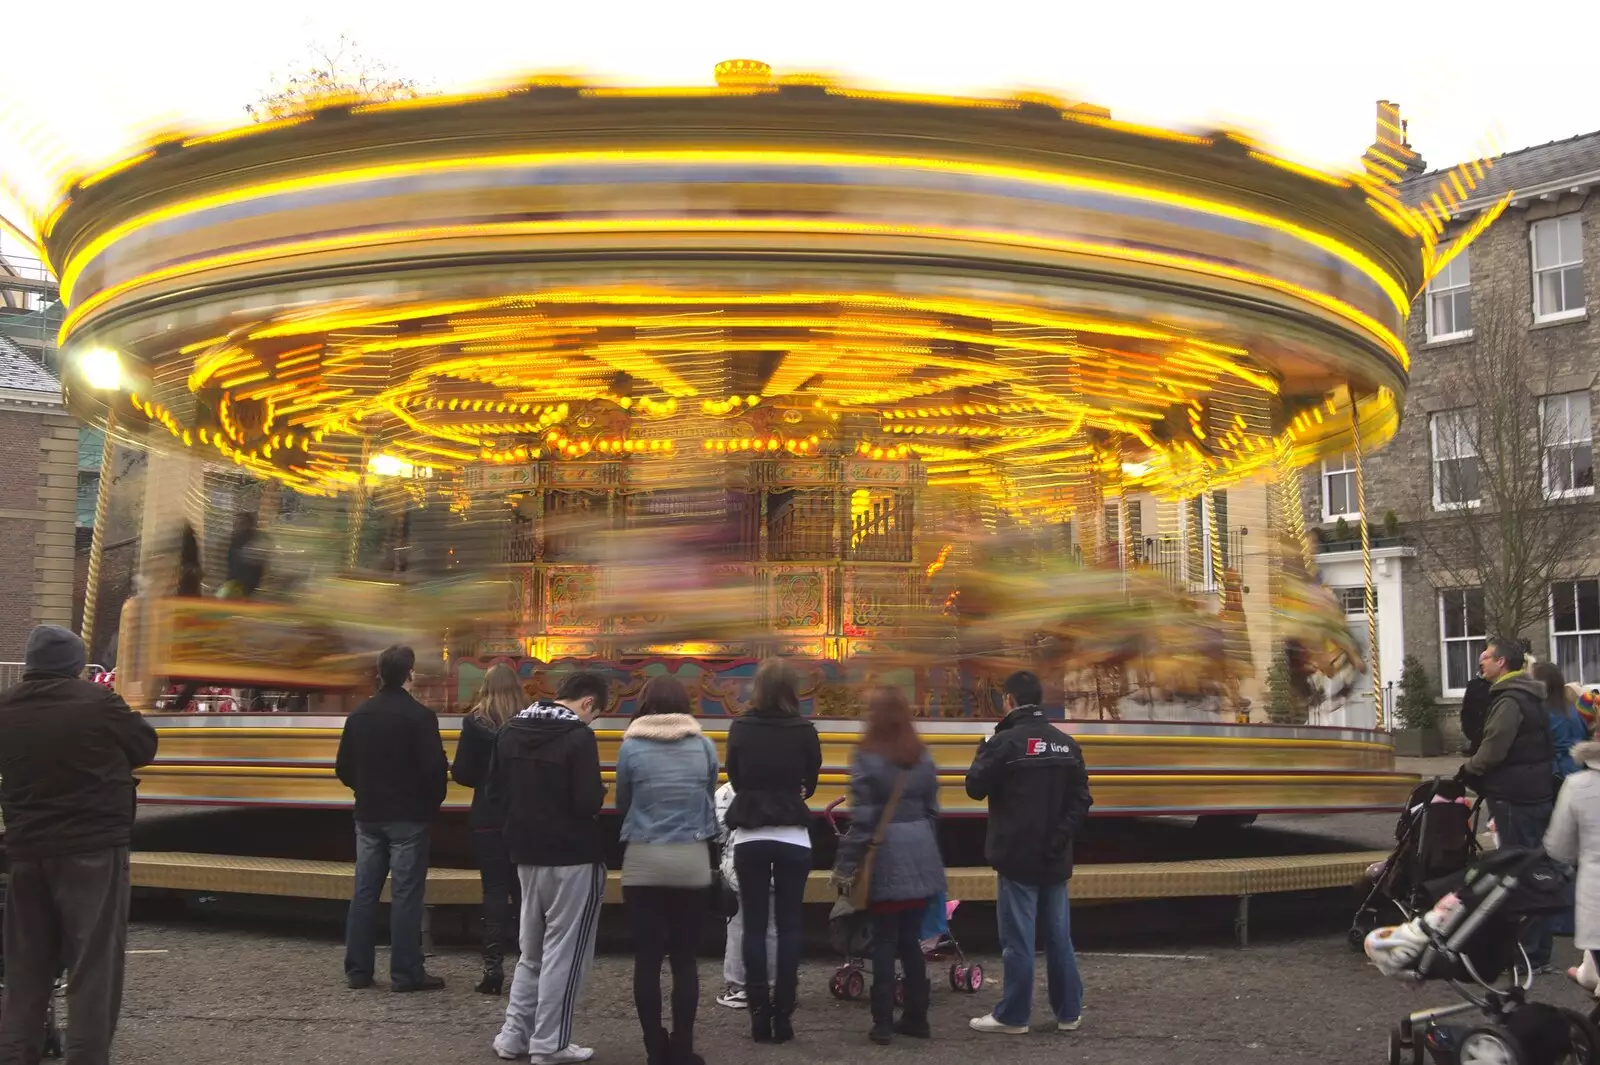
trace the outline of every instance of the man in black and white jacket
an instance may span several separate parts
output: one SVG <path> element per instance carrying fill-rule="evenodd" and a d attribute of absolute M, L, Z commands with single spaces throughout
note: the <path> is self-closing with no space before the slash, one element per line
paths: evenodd
<path fill-rule="evenodd" d="M 504 1025 L 492 1044 L 501 1060 L 531 1059 L 532 1065 L 571 1065 L 591 1059 L 594 1051 L 573 1042 L 573 1013 L 594 956 L 596 933 L 606 881 L 602 836 L 598 820 L 605 798 L 596 738 L 589 723 L 608 708 L 609 686 L 605 676 L 584 670 L 565 676 L 553 701 L 535 701 L 499 731 L 490 781 L 491 802 L 506 812 L 504 839 L 521 884 L 520 957 L 514 973 Z"/>
<path fill-rule="evenodd" d="M 998 874 L 997 916 L 1003 951 L 1004 985 L 1001 999 L 991 1014 L 970 1021 L 974 1031 L 1025 1035 L 1029 1030 L 1034 982 L 1035 934 L 1042 923 L 1050 1002 L 1057 1031 L 1074 1031 L 1080 1026 L 1083 989 L 1071 940 L 1067 884 L 1073 868 L 1073 846 L 1092 804 L 1087 771 L 1078 742 L 1051 724 L 1040 705 L 1044 695 L 1037 675 L 1020 670 L 1005 680 L 1003 704 L 1006 714 L 991 737 L 981 743 L 965 779 L 970 798 L 989 801 L 986 858 Z"/>

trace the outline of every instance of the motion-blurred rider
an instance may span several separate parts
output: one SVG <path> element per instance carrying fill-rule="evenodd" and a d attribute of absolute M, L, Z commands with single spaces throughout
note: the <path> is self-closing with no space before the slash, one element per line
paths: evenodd
<path fill-rule="evenodd" d="M 130 889 L 129 850 L 136 805 L 134 770 L 152 762 L 158 746 L 156 732 L 111 689 L 83 679 L 86 648 L 79 637 L 60 627 L 43 625 L 33 628 L 26 647 L 24 680 L 0 695 L 0 793 L 10 871 L 4 919 L 5 988 L 0 1010 L 0 1063 L 38 1062 L 42 1053 L 47 1011 L 55 980 L 64 967 L 68 972 L 66 1058 L 73 1063 L 107 1064 L 122 1000 Z"/>

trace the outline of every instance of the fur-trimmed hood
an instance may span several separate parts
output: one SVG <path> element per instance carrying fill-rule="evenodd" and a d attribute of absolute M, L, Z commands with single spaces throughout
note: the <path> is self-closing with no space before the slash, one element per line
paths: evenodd
<path fill-rule="evenodd" d="M 697 718 L 687 714 L 652 714 L 634 718 L 624 733 L 626 739 L 640 739 L 661 742 L 672 742 L 703 734 Z"/>
<path fill-rule="evenodd" d="M 1585 741 L 1574 745 L 1571 750 L 1571 757 L 1577 762 L 1591 769 L 1600 769 L 1600 741 Z"/>

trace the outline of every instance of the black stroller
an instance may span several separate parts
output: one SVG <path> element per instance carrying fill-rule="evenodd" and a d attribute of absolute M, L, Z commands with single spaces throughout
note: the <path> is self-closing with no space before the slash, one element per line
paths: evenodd
<path fill-rule="evenodd" d="M 1460 1004 L 1417 1011 L 1403 1018 L 1390 1033 L 1389 1056 L 1390 1065 L 1588 1065 L 1600 1061 L 1600 1035 L 1585 1014 L 1526 1000 L 1535 973 L 1519 940 L 1529 919 L 1561 912 L 1566 906 L 1567 873 L 1539 849 L 1500 848 L 1457 874 L 1429 883 L 1425 889 L 1434 912 L 1396 929 L 1373 953 L 1384 973 L 1415 982 L 1444 980 L 1465 1000 Z M 1455 1020 L 1473 1012 L 1481 1016 L 1471 1024 Z"/>
<path fill-rule="evenodd" d="M 1469 806 L 1464 803 L 1465 786 L 1458 781 L 1436 779 L 1423 782 L 1412 792 L 1396 825 L 1396 847 L 1374 878 L 1372 886 L 1355 915 L 1348 933 L 1351 948 L 1360 951 L 1369 932 L 1382 925 L 1407 921 L 1434 900 L 1427 898 L 1427 883 L 1461 871 L 1479 856 L 1479 847 L 1475 829 L 1480 802 Z"/>
<path fill-rule="evenodd" d="M 57 1014 L 57 1001 L 64 989 L 62 981 L 58 976 L 46 1013 L 46 1028 L 43 1049 L 43 1056 L 52 1060 L 63 1057 L 64 1044 Z M 4 903 L 7 893 L 7 877 L 8 865 L 5 853 L 3 832 L 0 832 L 0 993 L 3 993 L 5 981 L 3 928 L 4 924 Z"/>

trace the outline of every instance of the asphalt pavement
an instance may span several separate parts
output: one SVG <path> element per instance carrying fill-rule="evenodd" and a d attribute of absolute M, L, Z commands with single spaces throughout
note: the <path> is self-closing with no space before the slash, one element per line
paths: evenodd
<path fill-rule="evenodd" d="M 713 1003 L 721 985 L 719 959 L 707 956 L 701 963 L 700 1049 L 711 1065 L 941 1061 L 1076 1062 L 1111 1065 L 1383 1062 L 1389 1025 L 1408 1010 L 1454 1001 L 1447 987 L 1414 988 L 1383 978 L 1335 933 L 1267 942 L 1242 950 L 1214 941 L 1155 949 L 1086 951 L 1080 962 L 1087 988 L 1083 1028 L 1072 1035 L 1038 1031 L 1026 1036 L 982 1035 L 967 1030 L 966 1020 L 991 1008 L 999 990 L 997 957 L 982 957 L 992 984 L 971 997 L 936 985 L 933 997 L 933 1042 L 900 1039 L 884 1049 L 866 1042 L 866 1006 L 832 1000 L 826 988 L 834 963 L 823 955 L 807 959 L 793 1044 L 761 1048 L 749 1042 L 746 1016 Z M 341 984 L 341 947 L 332 936 L 289 935 L 235 924 L 180 922 L 138 923 L 131 933 L 127 996 L 114 1059 L 121 1065 L 167 1065 L 174 1062 L 248 1062 L 252 1065 L 495 1062 L 490 1045 L 505 1001 L 472 993 L 477 959 L 470 950 L 444 950 L 429 963 L 450 985 L 440 993 L 398 995 L 381 988 L 350 992 Z M 631 999 L 631 959 L 610 953 L 597 960 L 577 1013 L 577 1039 L 595 1048 L 597 1065 L 644 1062 Z M 1540 978 L 1535 997 L 1580 1007 L 1583 997 L 1563 976 Z M 1559 960 L 1571 960 L 1570 941 L 1560 941 Z M 1045 1021 L 1041 983 L 1035 1019 Z"/>

